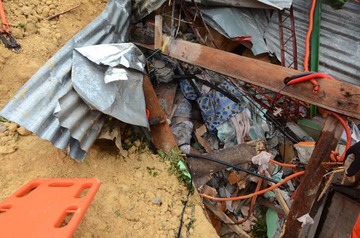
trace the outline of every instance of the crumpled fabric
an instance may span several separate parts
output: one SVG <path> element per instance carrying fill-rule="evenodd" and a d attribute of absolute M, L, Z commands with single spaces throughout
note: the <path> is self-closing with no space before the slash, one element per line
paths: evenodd
<path fill-rule="evenodd" d="M 301 226 L 301 227 L 305 226 L 307 224 L 312 225 L 310 224 L 314 224 L 314 220 L 310 217 L 309 213 L 308 213 L 296 219 L 303 224 Z"/>
<path fill-rule="evenodd" d="M 258 165 L 259 165 L 259 171 L 261 172 L 267 169 L 268 168 L 268 164 L 272 155 L 270 153 L 263 151 L 257 155 L 253 157 L 252 158 L 252 163 Z"/>
<path fill-rule="evenodd" d="M 233 116 L 243 111 L 245 107 L 234 102 L 230 99 L 225 96 L 221 93 L 213 89 L 211 89 L 208 93 L 198 96 L 192 86 L 186 79 L 180 82 L 181 91 L 188 100 L 196 100 L 200 108 L 204 122 L 210 132 L 213 132 L 216 128 L 218 126 L 229 120 Z M 242 98 L 241 92 L 234 87 L 230 82 L 224 81 L 219 86 L 235 96 L 240 99 Z"/>

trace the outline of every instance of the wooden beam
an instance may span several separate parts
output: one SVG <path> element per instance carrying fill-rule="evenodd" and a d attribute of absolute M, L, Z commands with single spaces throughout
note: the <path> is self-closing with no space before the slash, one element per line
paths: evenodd
<path fill-rule="evenodd" d="M 283 80 L 287 77 L 301 73 L 300 71 L 241 56 L 194 43 L 181 40 L 176 40 L 169 38 L 164 39 L 164 53 L 179 60 L 205 68 L 242 81 L 257 85 L 270 90 L 276 92 L 283 88 L 284 84 Z M 359 95 L 360 90 L 360 86 L 354 85 L 336 80 L 320 79 L 318 81 L 320 85 L 320 91 L 316 96 L 312 92 L 312 84 L 308 82 L 303 83 L 286 87 L 281 92 L 282 94 L 320 107 L 325 109 L 355 118 L 360 119 L 360 99 Z"/>
<path fill-rule="evenodd" d="M 160 49 L 162 46 L 162 28 L 162 16 L 160 15 L 156 15 L 155 18 L 155 37 L 154 48 L 156 49 Z"/>
<path fill-rule="evenodd" d="M 339 121 L 333 116 L 329 115 L 326 120 L 323 128 L 307 166 L 306 167 L 306 171 L 300 185 L 297 189 L 297 194 L 293 203 L 292 204 L 289 214 L 284 227 L 284 232 L 282 237 L 287 238 L 298 238 L 301 230 L 301 223 L 296 219 L 306 214 L 311 212 L 317 197 L 322 180 L 325 173 L 325 169 L 321 163 L 329 160 L 330 152 L 335 149 L 342 134 L 343 128 Z"/>
<path fill-rule="evenodd" d="M 251 158 L 257 154 L 256 144 L 249 144 L 243 143 L 245 144 L 240 144 L 229 148 L 223 149 L 216 151 L 212 151 L 205 155 L 212 158 L 229 163 L 235 165 L 241 166 L 244 164 L 251 162 Z M 220 164 L 201 159 L 187 158 L 187 162 L 190 169 L 194 178 L 198 178 L 221 170 L 227 168 L 227 166 Z"/>
<path fill-rule="evenodd" d="M 173 147 L 177 146 L 176 140 L 167 122 L 165 114 L 160 104 L 157 96 L 151 83 L 149 78 L 146 75 L 144 78 L 143 87 L 145 98 L 146 103 L 146 107 L 150 112 L 150 118 L 159 118 L 158 124 L 150 125 L 152 141 L 157 149 L 161 149 L 166 152 L 170 151 Z"/>
<path fill-rule="evenodd" d="M 239 237 L 244 238 L 250 238 L 250 237 L 244 230 L 240 228 L 240 226 L 235 224 L 228 216 L 214 205 L 209 202 L 208 200 L 204 200 L 204 204 L 207 209 L 208 209 L 216 216 L 220 219 L 226 224 L 230 224 L 229 227 L 230 229 L 236 233 Z"/>

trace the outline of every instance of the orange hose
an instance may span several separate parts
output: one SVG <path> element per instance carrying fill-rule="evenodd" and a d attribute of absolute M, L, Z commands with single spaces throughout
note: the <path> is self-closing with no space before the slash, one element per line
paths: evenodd
<path fill-rule="evenodd" d="M 313 0 L 312 3 L 309 15 L 309 25 L 308 30 L 305 41 L 305 47 L 304 66 L 304 71 L 307 72 L 309 71 L 309 67 L 308 65 L 310 53 L 310 40 L 312 32 L 313 26 L 313 17 L 315 9 L 316 1 L 317 0 Z M 316 94 L 318 93 L 319 87 L 318 82 L 314 79 L 310 79 L 310 81 L 313 85 L 313 93 Z"/>
<path fill-rule="evenodd" d="M 250 206 L 248 214 L 248 216 L 244 219 L 240 221 L 234 221 L 235 224 L 242 224 L 250 218 L 253 213 L 254 206 L 257 198 L 257 195 L 254 195 L 251 200 Z M 255 193 L 259 191 L 260 190 L 263 179 L 261 178 L 259 178 L 255 191 Z M 263 171 L 261 175 L 264 175 L 264 171 Z"/>
<path fill-rule="evenodd" d="M 270 163 L 271 162 L 278 165 L 282 167 L 294 168 L 297 166 L 294 164 L 286 164 L 276 161 L 272 159 L 270 159 Z"/>
<path fill-rule="evenodd" d="M 331 114 L 337 118 L 340 122 L 345 130 L 347 139 L 346 148 L 342 155 L 336 160 L 340 162 L 344 162 L 346 151 L 348 150 L 351 145 L 352 138 L 351 137 L 351 132 L 345 120 L 336 113 L 332 112 Z"/>
<path fill-rule="evenodd" d="M 310 52 L 310 40 L 312 32 L 313 26 L 313 18 L 316 2 L 316 0 L 313 0 L 312 3 L 309 15 L 309 25 L 305 41 L 305 48 L 304 65 L 304 71 L 308 72 L 309 70 L 308 64 L 309 60 Z"/>
<path fill-rule="evenodd" d="M 304 67 L 304 71 L 309 71 L 309 65 L 308 67 L 309 62 L 310 50 L 310 39 L 313 27 L 313 18 L 316 2 L 316 0 L 313 0 L 312 3 L 309 15 L 309 26 L 305 41 L 305 46 Z M 340 122 L 344 128 L 347 136 L 347 140 L 346 149 L 339 159 L 337 159 L 335 154 L 332 154 L 330 157 L 333 161 L 334 159 L 338 161 L 343 162 L 345 158 L 346 150 L 350 147 L 351 143 L 351 133 L 345 121 L 337 114 L 333 112 L 332 113 Z M 319 88 L 319 86 L 316 80 L 314 79 L 308 79 L 314 86 L 313 92 L 316 94 Z M 330 76 L 328 77 L 323 77 L 325 78 L 329 78 L 334 79 Z"/>
<path fill-rule="evenodd" d="M 281 181 L 279 183 L 275 184 L 270 187 L 259 191 L 251 194 L 241 196 L 226 198 L 218 198 L 214 197 L 204 194 L 200 194 L 200 196 L 206 198 L 210 200 L 219 201 L 235 201 L 249 198 L 263 194 L 276 188 L 281 186 L 283 184 L 292 179 L 305 173 L 305 171 L 302 171 L 295 173 L 285 178 Z"/>

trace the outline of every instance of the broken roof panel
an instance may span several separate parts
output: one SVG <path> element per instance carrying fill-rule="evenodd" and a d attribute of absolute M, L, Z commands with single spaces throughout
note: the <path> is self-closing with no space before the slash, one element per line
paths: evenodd
<path fill-rule="evenodd" d="M 196 3 L 211 6 L 221 6 L 242 7 L 252 8 L 273 9 L 279 9 L 281 10 L 285 8 L 290 8 L 291 4 L 292 4 L 292 0 L 195 0 Z M 191 2 L 191 0 L 186 1 Z"/>
<path fill-rule="evenodd" d="M 360 62 L 360 4 L 349 0 L 341 10 L 333 10 L 330 6 L 323 4 L 322 11 L 320 37 L 320 56 L 319 71 L 324 72 L 339 80 L 345 81 L 353 84 L 360 85 L 359 74 L 360 70 L 360 66 L 358 62 Z M 308 27 L 309 10 L 311 2 L 299 0 L 294 0 L 293 7 L 294 12 L 298 54 L 299 70 L 303 70 L 303 63 L 305 48 L 305 37 Z M 278 13 L 274 12 L 265 34 L 266 41 L 270 50 L 280 59 L 280 47 L 278 19 Z M 292 60 L 290 56 L 286 53 L 286 65 L 289 65 Z M 292 52 L 291 43 L 286 50 Z M 286 40 L 289 34 L 283 36 Z"/>
<path fill-rule="evenodd" d="M 265 30 L 263 22 L 267 22 L 267 15 L 266 11 L 257 9 L 233 8 L 208 8 L 206 9 L 201 9 L 202 14 L 206 22 L 212 27 L 226 37 L 230 39 L 238 37 L 251 36 L 251 41 L 253 45 L 251 49 L 255 56 L 256 55 L 269 52 L 266 44 L 263 38 L 263 33 Z"/>
<path fill-rule="evenodd" d="M 118 0 L 110 0 L 102 14 L 75 36 L 50 59 L 36 74 L 32 76 L 16 94 L 14 98 L 9 101 L 1 111 L 0 115 L 23 126 L 36 134 L 40 137 L 50 141 L 57 147 L 64 150 L 69 146 L 69 155 L 73 158 L 79 160 L 83 160 L 89 147 L 95 140 L 102 126 L 103 118 L 98 116 L 94 117 L 94 113 L 89 113 L 87 109 L 83 110 L 83 104 L 75 97 L 68 98 L 68 104 L 63 104 L 62 109 L 69 110 L 69 113 L 63 114 L 58 119 L 55 115 L 59 108 L 59 102 L 62 104 L 60 99 L 72 92 L 71 73 L 73 49 L 78 47 L 103 43 L 108 43 L 123 42 L 126 40 L 130 14 L 130 0 L 126 1 Z M 77 130 L 71 132 L 71 128 L 78 127 L 81 125 L 84 130 Z M 61 125 L 61 121 L 68 122 Z"/>

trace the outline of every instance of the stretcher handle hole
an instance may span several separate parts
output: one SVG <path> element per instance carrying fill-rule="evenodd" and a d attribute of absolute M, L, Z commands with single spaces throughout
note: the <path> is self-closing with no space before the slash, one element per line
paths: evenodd
<path fill-rule="evenodd" d="M 52 187 L 70 187 L 74 185 L 74 183 L 72 182 L 55 182 L 51 183 L 47 186 Z"/>
<path fill-rule="evenodd" d="M 55 226 L 57 228 L 61 228 L 67 226 L 71 221 L 75 213 L 79 208 L 76 206 L 72 206 L 68 208 L 64 211 L 64 212 L 60 218 L 57 222 Z"/>
<path fill-rule="evenodd" d="M 65 217 L 63 219 L 58 228 L 61 228 L 67 226 L 70 222 L 74 214 L 74 212 L 70 213 L 67 213 Z"/>
<path fill-rule="evenodd" d="M 88 193 L 93 184 L 91 183 L 86 183 L 82 185 L 80 189 L 77 193 L 75 197 L 77 198 L 81 198 L 86 196 Z"/>
<path fill-rule="evenodd" d="M 12 205 L 8 204 L 6 204 L 1 206 L 0 207 L 0 216 L 5 214 L 6 211 L 10 209 L 11 209 Z"/>
<path fill-rule="evenodd" d="M 37 188 L 40 184 L 41 183 L 32 183 L 28 185 L 19 191 L 19 192 L 16 196 L 16 197 L 21 198 L 27 196 Z"/>

